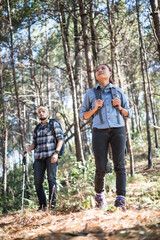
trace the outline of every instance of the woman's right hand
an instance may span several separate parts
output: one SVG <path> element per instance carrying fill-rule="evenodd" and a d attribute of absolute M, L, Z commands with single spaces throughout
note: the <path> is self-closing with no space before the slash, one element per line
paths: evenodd
<path fill-rule="evenodd" d="M 97 111 L 98 108 L 102 108 L 103 106 L 103 104 L 104 100 L 99 99 L 95 101 L 95 110 Z"/>
<path fill-rule="evenodd" d="M 99 99 L 95 101 L 95 105 L 93 109 L 89 110 L 88 112 L 84 112 L 83 117 L 86 121 L 88 119 L 99 109 L 97 108 L 102 108 L 104 100 Z"/>

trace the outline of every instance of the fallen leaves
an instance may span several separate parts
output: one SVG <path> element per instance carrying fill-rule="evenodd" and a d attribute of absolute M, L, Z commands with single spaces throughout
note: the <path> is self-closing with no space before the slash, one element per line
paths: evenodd
<path fill-rule="evenodd" d="M 39 236 L 44 236 L 46 237 L 41 239 L 47 239 L 51 234 L 57 237 L 59 235 L 54 235 L 58 233 L 65 238 L 56 238 L 59 239 L 67 239 L 66 236 L 70 239 L 74 237 L 74 239 L 81 237 L 85 239 L 89 238 L 89 236 L 99 234 L 111 237 L 105 239 L 114 239 L 113 236 L 115 235 L 117 236 L 116 240 L 119 239 L 129 237 L 134 239 L 136 237 L 150 234 L 154 232 L 157 234 L 154 228 L 150 228 L 146 226 L 152 226 L 157 224 L 157 229 L 160 228 L 159 224 L 160 220 L 160 211 L 142 210 L 138 211 L 134 210 L 128 210 L 125 212 L 120 211 L 112 212 L 105 212 L 102 210 L 94 209 L 82 211 L 77 213 L 63 214 L 57 214 L 57 215 L 53 212 L 34 212 L 28 211 L 22 215 L 5 215 L 1 217 L 0 224 L 1 229 L 0 234 L 0 239 L 35 239 Z"/>

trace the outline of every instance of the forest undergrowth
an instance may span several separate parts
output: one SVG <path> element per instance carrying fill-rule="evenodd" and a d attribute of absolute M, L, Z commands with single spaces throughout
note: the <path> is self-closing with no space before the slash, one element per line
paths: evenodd
<path fill-rule="evenodd" d="M 5 214 L 1 214 L 0 225 L 0 239 L 88 239 L 139 239 L 158 240 L 160 235 L 160 155 L 158 150 L 154 150 L 153 155 L 153 169 L 147 169 L 147 156 L 144 150 L 144 146 L 142 146 L 134 150 L 135 166 L 135 172 L 133 177 L 130 176 L 130 171 L 129 156 L 126 154 L 127 182 L 126 211 L 117 211 L 114 206 L 115 194 L 115 176 L 112 165 L 112 173 L 106 174 L 106 192 L 107 208 L 99 210 L 95 208 L 94 195 L 94 172 L 95 168 L 93 159 L 87 160 L 85 167 L 79 162 L 75 162 L 74 156 L 67 156 L 67 153 L 59 162 L 58 179 L 57 177 L 58 185 L 57 205 L 54 210 L 50 210 L 39 212 L 36 210 L 38 206 L 34 189 L 34 186 L 29 199 L 26 198 L 27 194 L 25 196 L 23 215 L 20 210 L 12 211 Z M 45 179 L 45 189 L 48 190 L 47 183 Z"/>

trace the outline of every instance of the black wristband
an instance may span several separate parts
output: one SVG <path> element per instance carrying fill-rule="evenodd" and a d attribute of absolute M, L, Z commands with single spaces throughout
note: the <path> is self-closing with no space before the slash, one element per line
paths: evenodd
<path fill-rule="evenodd" d="M 119 111 L 122 112 L 124 109 L 123 108 Z"/>
<path fill-rule="evenodd" d="M 60 152 L 57 150 L 55 150 L 55 154 L 56 153 L 59 155 Z"/>

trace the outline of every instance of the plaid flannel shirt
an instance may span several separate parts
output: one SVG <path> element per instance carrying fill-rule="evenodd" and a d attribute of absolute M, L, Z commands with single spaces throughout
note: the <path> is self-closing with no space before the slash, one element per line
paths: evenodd
<path fill-rule="evenodd" d="M 41 122 L 36 132 L 36 134 L 34 130 L 33 137 L 33 144 L 35 145 L 34 154 L 34 158 L 37 159 L 41 159 L 46 158 L 52 156 L 54 152 L 56 149 L 56 140 L 65 139 L 64 138 L 62 130 L 59 125 L 55 120 L 54 125 L 54 127 L 56 138 L 53 136 L 53 133 L 49 125 L 49 120 L 48 120 L 46 125 L 43 125 Z"/>

